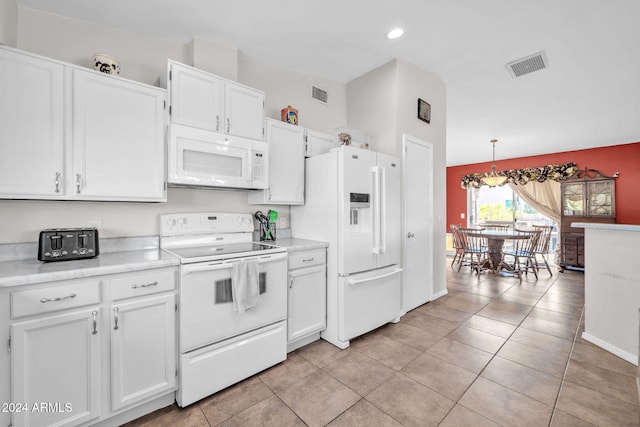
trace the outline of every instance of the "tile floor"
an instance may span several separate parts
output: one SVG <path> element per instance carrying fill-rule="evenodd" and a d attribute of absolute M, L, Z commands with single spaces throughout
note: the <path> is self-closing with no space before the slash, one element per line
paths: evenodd
<path fill-rule="evenodd" d="M 550 279 L 545 271 L 539 280 L 498 277 L 485 273 L 478 278 L 463 269 L 460 273 L 447 269 L 448 295 L 410 311 L 396 324 L 389 324 L 355 340 L 347 350 L 341 350 L 321 340 L 289 354 L 286 361 L 225 390 L 183 409 L 171 406 L 131 422 L 129 426 L 430 426 L 590 426 L 638 426 L 640 408 L 636 383 L 637 367 L 581 339 L 584 292 L 583 274 L 578 272 L 555 273 Z"/>

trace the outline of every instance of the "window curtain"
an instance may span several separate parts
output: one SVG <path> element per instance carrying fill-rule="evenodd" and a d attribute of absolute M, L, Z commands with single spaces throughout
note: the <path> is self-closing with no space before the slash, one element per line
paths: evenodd
<path fill-rule="evenodd" d="M 543 182 L 531 181 L 526 185 L 517 185 L 513 183 L 508 184 L 513 191 L 528 204 L 539 212 L 552 219 L 559 225 L 561 217 L 561 184 L 557 181 L 551 180 L 547 180 Z"/>
<path fill-rule="evenodd" d="M 522 186 L 535 182 L 540 183 L 550 180 L 558 182 L 570 177 L 577 171 L 577 167 L 576 163 L 571 162 L 566 164 L 556 165 L 549 165 L 536 167 L 532 167 L 520 169 L 514 169 L 497 172 L 498 175 L 507 176 L 507 184 L 515 183 Z M 479 173 L 464 175 L 461 180 L 461 186 L 463 189 L 474 188 L 480 188 L 483 184 L 481 179 L 490 174 L 487 172 L 485 173 Z"/>

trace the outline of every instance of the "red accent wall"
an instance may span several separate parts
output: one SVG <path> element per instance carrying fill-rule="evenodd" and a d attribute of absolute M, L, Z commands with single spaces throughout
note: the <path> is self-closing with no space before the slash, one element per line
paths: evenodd
<path fill-rule="evenodd" d="M 496 161 L 498 171 L 518 168 L 575 162 L 579 169 L 589 168 L 599 170 L 602 174 L 610 176 L 617 172 L 621 173 L 616 181 L 616 223 L 640 225 L 640 142 L 628 144 L 573 151 L 561 152 L 543 155 L 500 160 Z M 461 177 L 466 174 L 489 171 L 491 166 L 491 162 L 479 163 L 448 167 L 446 180 L 447 208 L 447 217 L 446 228 L 448 233 L 450 224 L 461 224 L 466 225 L 467 218 L 467 192 L 460 187 Z M 460 218 L 461 213 L 465 213 L 465 219 Z"/>

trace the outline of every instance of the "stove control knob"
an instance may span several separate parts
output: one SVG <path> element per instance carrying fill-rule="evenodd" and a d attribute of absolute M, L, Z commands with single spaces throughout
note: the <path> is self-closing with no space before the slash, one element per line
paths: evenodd
<path fill-rule="evenodd" d="M 58 250 L 54 250 L 53 252 L 52 250 L 51 256 L 53 257 L 57 257 L 61 256 L 61 252 Z"/>
<path fill-rule="evenodd" d="M 87 251 L 86 248 L 80 248 L 79 251 L 79 253 L 84 255 L 84 253 L 85 255 Z"/>

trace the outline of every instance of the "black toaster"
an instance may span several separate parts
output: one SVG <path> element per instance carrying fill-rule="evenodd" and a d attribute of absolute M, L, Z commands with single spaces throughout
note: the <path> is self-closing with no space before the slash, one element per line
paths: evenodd
<path fill-rule="evenodd" d="M 99 255 L 98 229 L 94 228 L 55 228 L 41 231 L 39 237 L 38 260 L 43 261 L 59 261 L 91 258 Z"/>

